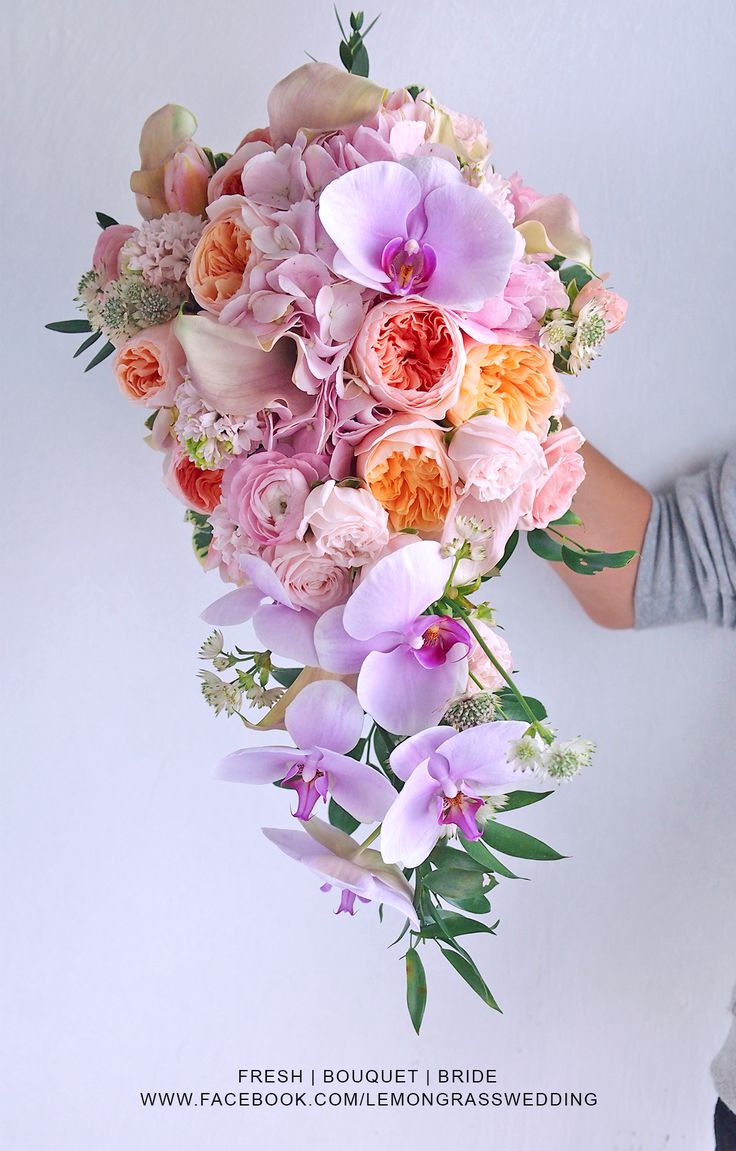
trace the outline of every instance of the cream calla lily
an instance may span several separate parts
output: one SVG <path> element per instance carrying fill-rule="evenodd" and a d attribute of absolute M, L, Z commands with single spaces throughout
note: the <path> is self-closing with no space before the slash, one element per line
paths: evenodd
<path fill-rule="evenodd" d="M 539 198 L 530 210 L 516 224 L 517 231 L 524 237 L 527 255 L 553 253 L 581 263 L 589 267 L 592 262 L 592 247 L 589 238 L 582 233 L 577 209 L 566 195 L 556 194 Z"/>
<path fill-rule="evenodd" d="M 191 139 L 197 127 L 196 117 L 187 109 L 176 104 L 167 104 L 148 117 L 142 128 L 139 147 L 142 167 L 131 174 L 130 187 L 135 194 L 138 208 L 144 219 L 154 219 L 171 210 L 191 210 L 196 214 L 202 211 L 206 202 L 206 185 L 211 169 L 204 155 Z M 179 154 L 180 162 L 175 161 Z"/>
<path fill-rule="evenodd" d="M 290 73 L 273 88 L 268 99 L 268 110 L 271 139 L 275 148 L 286 142 L 292 142 L 299 131 L 304 130 L 308 135 L 331 131 L 367 120 L 377 113 L 386 95 L 386 90 L 365 78 L 353 75 L 326 63 L 315 62 L 304 65 Z"/>

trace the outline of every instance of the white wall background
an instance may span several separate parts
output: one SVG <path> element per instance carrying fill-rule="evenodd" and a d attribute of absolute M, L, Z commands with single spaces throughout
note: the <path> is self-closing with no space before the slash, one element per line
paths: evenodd
<path fill-rule="evenodd" d="M 726 1030 L 726 1001 L 736 969 L 736 919 L 733 906 L 733 637 L 698 625 L 640 635 L 603 634 L 584 619 L 551 572 L 527 555 L 518 558 L 496 591 L 498 605 L 527 687 L 543 696 L 562 731 L 595 737 L 601 749 L 593 770 L 522 823 L 572 856 L 561 864 L 528 866 L 534 882 L 500 888 L 501 935 L 475 948 L 506 1014 L 490 1014 L 438 959 L 430 964 L 430 1003 L 421 1040 L 414 1038 L 404 1014 L 402 969 L 370 913 L 336 919 L 310 877 L 261 840 L 257 827 L 284 820 L 283 803 L 271 789 L 234 789 L 211 781 L 211 766 L 242 739 L 234 723 L 213 719 L 198 697 L 195 652 L 206 631 L 196 616 L 218 591 L 193 562 L 179 508 L 159 484 L 159 461 L 141 442 L 140 414 L 121 399 L 106 368 L 82 377 L 71 339 L 43 332 L 43 322 L 73 314 L 69 301 L 96 239 L 95 209 L 132 219 L 127 180 L 144 116 L 169 99 L 186 104 L 200 117 L 199 140 L 227 150 L 263 119 L 267 89 L 310 53 L 336 60 L 335 22 L 327 0 L 317 2 L 28 0 L 8 7 L 2 48 L 4 320 L 2 434 L 6 751 L 2 811 L 5 1002 L 2 1147 L 8 1151 L 229 1151 L 251 1145 L 289 1151 L 319 1143 L 324 1149 L 454 1145 L 510 1151 L 687 1151 L 708 1147 L 713 1095 L 707 1067 Z M 597 263 L 631 301 L 630 320 L 595 369 L 574 385 L 573 414 L 594 441 L 643 481 L 658 485 L 732 443 L 736 416 L 733 358 L 734 12 L 728 0 L 581 5 L 560 0 L 437 2 L 382 3 L 383 18 L 370 37 L 373 74 L 390 86 L 424 80 L 449 104 L 486 117 L 501 171 L 521 170 L 533 185 L 571 194 L 597 247 Z M 496 1066 L 505 1087 L 596 1090 L 600 1103 L 593 1111 L 165 1112 L 140 1109 L 139 1090 L 230 1088 L 238 1066 Z"/>

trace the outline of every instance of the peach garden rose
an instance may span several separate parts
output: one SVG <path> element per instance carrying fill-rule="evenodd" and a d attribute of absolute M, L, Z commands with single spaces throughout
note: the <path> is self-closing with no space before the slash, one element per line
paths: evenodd
<path fill-rule="evenodd" d="M 560 387 L 551 356 L 545 349 L 533 344 L 512 345 L 508 344 L 484 345 L 473 342 L 467 352 L 467 365 L 460 388 L 459 398 L 447 414 L 454 425 L 462 424 L 479 410 L 487 410 L 507 422 L 512 429 L 530 431 L 539 439 L 543 439 L 547 433 L 550 417 L 558 412 L 560 405 Z"/>
<path fill-rule="evenodd" d="M 216 315 L 220 313 L 225 305 L 242 287 L 245 273 L 251 254 L 250 236 L 242 221 L 241 197 L 224 197 L 215 208 L 210 208 L 211 220 L 205 227 L 194 251 L 187 276 L 187 281 L 197 302 L 203 309 Z"/>
<path fill-rule="evenodd" d="M 131 401 L 144 407 L 157 409 L 171 404 L 177 389 L 182 381 L 185 364 L 184 352 L 174 334 L 172 324 L 168 323 L 147 328 L 127 341 L 117 352 L 114 363 L 115 374 L 123 394 Z"/>

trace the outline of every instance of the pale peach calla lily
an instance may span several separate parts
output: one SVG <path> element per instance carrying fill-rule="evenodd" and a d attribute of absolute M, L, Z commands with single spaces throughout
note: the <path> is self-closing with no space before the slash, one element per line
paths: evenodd
<path fill-rule="evenodd" d="M 280 340 L 269 353 L 254 345 L 241 329 L 221 324 L 204 314 L 178 316 L 174 323 L 174 331 L 185 352 L 192 381 L 204 401 L 214 410 L 224 415 L 243 417 L 255 414 L 279 401 L 286 403 L 293 415 L 304 413 L 312 401 L 291 382 L 297 352 L 291 340 Z"/>
<path fill-rule="evenodd" d="M 539 197 L 523 218 L 516 221 L 516 229 L 524 237 L 527 255 L 552 253 L 574 260 L 590 268 L 592 260 L 592 249 L 590 239 L 582 233 L 579 217 L 575 207 L 568 197 L 561 193 Z"/>
<path fill-rule="evenodd" d="M 379 111 L 387 91 L 365 78 L 353 75 L 326 63 L 314 62 L 303 65 L 282 79 L 272 90 L 268 99 L 269 126 L 272 143 L 275 148 L 286 142 L 292 142 L 301 128 L 308 135 L 331 131 L 368 120 Z"/>
<path fill-rule="evenodd" d="M 213 171 L 204 153 L 191 140 L 198 124 L 194 115 L 181 105 L 168 104 L 154 112 L 144 123 L 140 139 L 141 168 L 131 174 L 130 187 L 135 194 L 138 208 L 144 219 L 154 219 L 171 210 L 181 210 L 201 215 L 207 202 L 207 183 Z"/>

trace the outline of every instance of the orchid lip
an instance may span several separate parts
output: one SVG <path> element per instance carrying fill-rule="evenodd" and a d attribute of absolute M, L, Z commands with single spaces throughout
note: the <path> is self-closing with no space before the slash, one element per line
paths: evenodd
<path fill-rule="evenodd" d="M 415 238 L 396 237 L 385 245 L 381 258 L 381 268 L 389 280 L 388 288 L 393 294 L 404 295 L 419 290 L 427 285 L 436 267 L 437 261 L 436 254 L 431 245 L 423 243 Z"/>
<path fill-rule="evenodd" d="M 466 657 L 472 646 L 471 637 L 463 624 L 449 616 L 426 616 L 417 621 L 417 626 L 424 628 L 420 634 L 421 643 L 411 642 L 410 645 L 417 660 L 423 667 L 432 668 L 442 665 L 449 661 L 455 662 Z"/>
<path fill-rule="evenodd" d="M 445 795 L 441 797 L 441 805 L 438 817 L 438 822 L 443 825 L 456 825 L 467 840 L 478 840 L 482 834 L 476 818 L 478 810 L 484 806 L 483 800 L 477 797 L 465 793 L 458 790 L 453 796 Z"/>
<path fill-rule="evenodd" d="M 325 799 L 328 788 L 328 782 L 326 774 L 310 760 L 312 756 L 303 761 L 298 761 L 293 764 L 281 781 L 280 786 L 292 789 L 296 792 L 298 801 L 296 810 L 293 814 L 295 818 L 305 821 L 311 818 L 315 806 L 320 798 Z"/>

